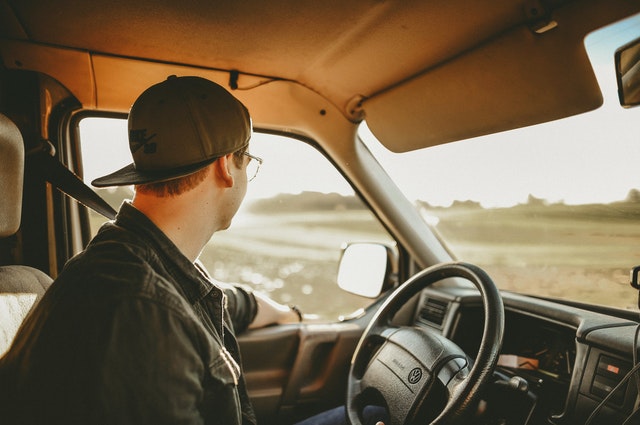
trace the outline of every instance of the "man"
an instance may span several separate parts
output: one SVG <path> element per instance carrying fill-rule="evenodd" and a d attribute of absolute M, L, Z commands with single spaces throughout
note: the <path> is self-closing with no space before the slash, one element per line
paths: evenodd
<path fill-rule="evenodd" d="M 247 185 L 246 166 L 252 160 L 247 151 L 252 129 L 249 114 L 243 105 L 220 86 L 199 77 L 171 78 L 146 90 L 133 105 L 129 119 L 129 138 L 134 164 L 95 181 L 96 186 L 135 184 L 136 192 L 132 202 L 123 204 L 115 221 L 105 224 L 85 250 L 70 261 L 25 323 L 1 363 L 1 385 L 11 389 L 4 399 L 17 423 L 70 424 L 255 423 L 255 419 L 245 388 L 234 333 L 251 326 L 299 321 L 298 313 L 245 289 L 214 283 L 193 263 L 214 232 L 228 228 L 244 196 Z"/>
<path fill-rule="evenodd" d="M 96 186 L 136 185 L 133 201 L 123 203 L 114 222 L 106 223 L 83 252 L 71 259 L 19 331 L 10 350 L 0 361 L 0 381 L 9 391 L 0 394 L 8 414 L 21 424 L 254 424 L 255 417 L 246 391 L 235 333 L 251 327 L 300 321 L 300 313 L 245 288 L 211 281 L 196 260 L 214 232 L 228 228 L 244 197 L 248 183 L 247 164 L 260 160 L 247 152 L 252 131 L 249 111 L 220 85 L 199 77 L 172 77 L 146 90 L 133 105 L 128 118 L 130 148 L 134 163 L 92 183 Z M 335 412 L 312 419 L 316 423 L 344 419 L 344 414 Z"/>

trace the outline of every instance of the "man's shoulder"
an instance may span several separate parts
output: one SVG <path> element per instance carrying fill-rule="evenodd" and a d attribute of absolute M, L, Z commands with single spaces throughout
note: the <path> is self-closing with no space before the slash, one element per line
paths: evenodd
<path fill-rule="evenodd" d="M 154 272 L 149 260 L 150 256 L 149 250 L 142 244 L 120 239 L 95 237 L 86 249 L 67 262 L 59 278 L 79 276 L 89 276 L 97 280 L 104 280 L 123 279 L 134 283 L 138 281 L 145 282 Z"/>
<path fill-rule="evenodd" d="M 102 298 L 104 302 L 115 301 L 121 302 L 127 299 L 145 300 L 173 308 L 183 308 L 184 301 L 171 282 L 169 277 L 162 270 L 160 264 L 149 249 L 143 245 L 132 243 L 123 243 L 119 240 L 106 239 L 95 240 L 82 252 L 70 260 L 53 284 L 54 287 L 66 287 L 65 292 L 80 297 Z"/>

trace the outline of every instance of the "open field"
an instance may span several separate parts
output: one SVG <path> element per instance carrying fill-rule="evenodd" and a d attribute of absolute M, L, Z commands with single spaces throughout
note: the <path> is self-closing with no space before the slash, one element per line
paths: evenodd
<path fill-rule="evenodd" d="M 285 304 L 297 304 L 303 312 L 316 314 L 319 319 L 334 319 L 342 315 L 347 315 L 369 304 L 371 300 L 346 293 L 338 288 L 336 281 L 337 271 L 343 243 L 361 241 L 377 241 L 391 243 L 387 236 L 381 233 L 380 225 L 372 221 L 369 211 L 359 211 L 321 212 L 302 214 L 289 213 L 245 216 L 234 222 L 231 229 L 215 234 L 200 258 L 215 278 L 226 282 L 241 282 L 268 293 L 276 300 Z"/>
<path fill-rule="evenodd" d="M 427 212 L 438 217 L 437 231 L 448 242 L 449 246 L 460 258 L 483 266 L 501 289 L 625 308 L 637 308 L 637 293 L 629 285 L 629 270 L 640 263 L 640 204 L 622 202 L 609 205 L 524 205 L 502 209 L 485 209 L 475 206 L 463 206 L 447 209 L 435 209 Z"/>
<path fill-rule="evenodd" d="M 595 205 L 574 206 L 533 204 L 501 209 L 484 209 L 475 204 L 461 203 L 448 208 L 424 208 L 430 222 L 437 222 L 435 229 L 459 259 L 478 264 L 486 269 L 500 288 L 519 292 L 627 308 L 636 308 L 637 294 L 629 285 L 629 269 L 640 264 L 640 203 L 621 203 L 607 206 Z M 297 304 L 306 312 L 315 314 L 324 319 L 333 319 L 367 305 L 370 300 L 347 294 L 338 288 L 335 280 L 342 244 L 346 242 L 365 241 L 391 242 L 367 210 L 317 207 L 315 212 L 298 213 L 291 207 L 279 212 L 273 203 L 269 209 L 249 209 L 249 213 L 236 217 L 230 230 L 215 234 L 200 258 L 216 279 L 247 284 L 268 293 L 279 302 Z"/>

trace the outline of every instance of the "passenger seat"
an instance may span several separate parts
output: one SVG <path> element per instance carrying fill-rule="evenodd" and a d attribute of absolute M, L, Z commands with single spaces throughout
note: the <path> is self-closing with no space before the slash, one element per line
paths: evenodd
<path fill-rule="evenodd" d="M 16 265 L 2 265 L 0 269 L 0 358 L 7 351 L 20 325 L 31 309 L 41 298 L 53 280 L 42 271 L 28 266 Z M 0 170 L 0 238 L 8 238 L 15 234 L 19 229 L 22 206 L 22 196 L 24 173 L 24 144 L 20 131 L 8 117 L 0 114 L 0 156 L 2 163 Z"/>

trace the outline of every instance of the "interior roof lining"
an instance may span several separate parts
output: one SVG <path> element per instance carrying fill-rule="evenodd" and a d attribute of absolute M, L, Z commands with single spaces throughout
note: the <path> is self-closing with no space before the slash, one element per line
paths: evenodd
<path fill-rule="evenodd" d="M 70 89 L 87 108 L 126 111 L 145 77 L 137 77 L 151 64 L 161 74 L 177 69 L 192 73 L 221 75 L 237 69 L 250 87 L 272 78 L 298 84 L 324 97 L 349 120 L 359 120 L 349 109 L 357 99 L 364 98 L 362 106 L 373 133 L 391 150 L 405 151 L 573 114 L 596 107 L 601 96 L 587 60 L 577 52 L 575 40 L 596 27 L 640 11 L 640 4 L 622 0 L 590 0 L 569 2 L 552 13 L 559 26 L 547 34 L 537 35 L 528 29 L 520 0 L 497 0 L 471 3 L 461 0 L 436 5 L 429 2 L 380 3 L 374 0 L 357 0 L 337 8 L 336 2 L 314 3 L 295 13 L 289 9 L 294 0 L 275 1 L 268 7 L 258 0 L 248 0 L 256 14 L 241 13 L 233 4 L 198 3 L 203 14 L 193 21 L 193 34 L 175 34 L 171 31 L 183 31 L 190 15 L 184 7 L 170 0 L 142 0 L 114 5 L 112 10 L 99 0 L 78 5 L 70 0 L 54 5 L 36 0 L 0 0 L 0 9 L 16 11 L 0 17 L 0 44 L 7 67 L 38 70 L 54 77 Z M 117 69 L 95 69 L 96 63 L 120 57 L 130 76 Z M 218 38 L 205 37 L 212 12 L 220 12 Z M 555 100 L 536 91 L 561 76 L 561 84 L 554 88 L 559 95 Z M 180 24 L 159 31 L 152 20 L 167 22 L 175 6 Z M 281 23 L 313 24 L 308 34 L 286 26 L 268 19 L 282 19 Z M 129 21 L 120 19 L 115 6 L 133 8 Z M 512 45 L 510 50 L 499 50 L 513 33 L 522 45 Z M 481 69 L 475 85 L 465 69 Z M 527 105 L 519 108 L 517 94 L 527 94 Z M 503 77 L 510 85 L 495 84 L 496 76 L 509 70 Z M 503 104 L 492 102 L 493 90 L 507 101 Z M 259 29 L 276 27 L 282 32 L 259 34 Z M 359 12 L 358 27 L 347 24 Z M 256 34 L 241 26 L 256 23 Z M 15 42 L 28 34 L 32 42 Z M 481 59 L 483 55 L 494 55 L 493 62 Z M 147 26 L 151 29 L 137 34 L 136 29 Z M 248 102 L 265 102 L 247 95 Z M 513 67 L 515 63 L 536 65 L 528 67 Z M 153 4 L 155 13 L 143 14 Z M 457 16 L 456 26 L 446 20 Z M 164 42 L 173 37 L 181 42 Z M 324 41 L 322 29 L 329 30 Z M 564 60 L 563 67 L 553 64 Z M 350 13 L 338 14 L 343 9 Z"/>

